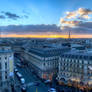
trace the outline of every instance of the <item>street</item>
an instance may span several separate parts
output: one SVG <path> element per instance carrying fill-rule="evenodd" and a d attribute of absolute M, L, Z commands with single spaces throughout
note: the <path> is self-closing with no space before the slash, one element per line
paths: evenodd
<path fill-rule="evenodd" d="M 39 81 L 40 83 L 41 84 L 37 87 L 38 86 L 33 86 L 27 87 L 27 92 L 36 92 L 36 90 L 39 92 L 43 92 L 44 89 L 44 92 L 47 92 L 49 88 L 49 87 L 40 81 L 39 78 L 36 78 L 38 77 L 31 73 L 31 72 L 28 67 L 24 67 L 24 68 L 17 67 L 18 70 L 22 75 L 25 80 L 26 84 L 32 82 L 34 82 Z M 17 63 L 19 61 L 16 57 L 15 59 L 15 63 Z M 16 79 L 17 79 L 17 78 L 16 77 Z M 17 81 L 18 83 L 18 80 Z"/>
<path fill-rule="evenodd" d="M 36 75 L 31 72 L 30 68 L 25 66 L 26 67 L 20 67 L 16 66 L 16 67 L 18 70 L 22 75 L 25 80 L 25 82 L 26 84 L 35 82 L 39 82 L 41 84 L 38 86 L 32 86 L 34 85 L 27 87 L 27 92 L 48 92 L 48 90 L 50 87 L 50 86 L 43 83 L 42 82 Z M 57 92 L 62 92 L 62 90 L 65 92 L 82 92 L 82 91 L 77 89 L 68 87 L 69 86 L 65 86 L 61 85 L 63 86 L 59 86 L 55 85 L 57 86 L 54 88 L 59 87 L 57 88 L 61 90 Z M 16 75 L 15 78 L 16 81 L 15 82 L 16 84 L 20 84 L 21 85 Z M 15 58 L 15 66 L 17 62 L 18 63 L 21 61 L 17 58 Z M 19 87 L 17 87 L 17 92 L 21 92 Z"/>

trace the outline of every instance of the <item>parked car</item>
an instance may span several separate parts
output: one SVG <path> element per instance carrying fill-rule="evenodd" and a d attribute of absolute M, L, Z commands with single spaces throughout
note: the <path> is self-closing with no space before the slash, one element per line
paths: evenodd
<path fill-rule="evenodd" d="M 16 69 L 15 67 L 14 72 L 17 73 L 18 71 L 17 67 Z"/>
<path fill-rule="evenodd" d="M 19 79 L 23 78 L 22 77 L 22 74 L 18 72 L 16 74 Z"/>
<path fill-rule="evenodd" d="M 19 63 L 17 63 L 16 66 L 21 67 L 23 66 Z"/>
<path fill-rule="evenodd" d="M 51 88 L 47 91 L 50 92 L 56 92 L 56 89 L 55 88 Z"/>
<path fill-rule="evenodd" d="M 25 85 L 22 85 L 21 87 L 21 91 L 23 92 L 27 92 L 25 91 L 27 90 Z"/>
<path fill-rule="evenodd" d="M 22 85 L 25 84 L 25 79 L 23 78 L 21 78 L 20 81 Z"/>
<path fill-rule="evenodd" d="M 51 83 L 51 80 L 45 80 L 44 83 L 46 84 Z"/>

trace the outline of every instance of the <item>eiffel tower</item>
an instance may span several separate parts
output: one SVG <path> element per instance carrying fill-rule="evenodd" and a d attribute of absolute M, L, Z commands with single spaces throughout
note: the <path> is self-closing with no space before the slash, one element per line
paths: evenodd
<path fill-rule="evenodd" d="M 71 33 L 69 29 L 68 39 L 70 40 L 71 38 Z"/>

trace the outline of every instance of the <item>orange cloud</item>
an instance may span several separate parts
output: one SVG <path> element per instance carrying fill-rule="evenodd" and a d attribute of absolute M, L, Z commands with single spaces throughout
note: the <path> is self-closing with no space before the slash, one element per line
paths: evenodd
<path fill-rule="evenodd" d="M 76 12 L 66 12 L 67 16 L 64 18 L 69 19 L 76 18 Z"/>
<path fill-rule="evenodd" d="M 80 31 L 87 30 L 85 31 L 89 30 L 87 31 L 91 30 L 89 28 L 90 24 L 91 26 L 91 21 L 88 20 L 91 18 L 89 15 L 92 14 L 92 10 L 84 8 L 80 8 L 76 10 L 71 12 L 66 12 L 66 16 L 60 19 L 60 24 L 61 28 L 60 26 L 61 30 L 63 30 L 63 32 L 67 30 L 66 29 L 68 30 L 72 30 L 72 32 L 76 32 L 75 31 L 78 33 L 79 30 L 79 32 L 80 34 Z M 80 25 L 84 25 L 85 23 L 88 25 L 82 26 Z M 79 29 L 76 31 L 76 28 Z M 89 21 L 89 22 L 88 23 L 88 21 Z M 88 27 L 87 28 L 87 26 L 88 26 Z M 90 32 L 91 32 L 92 31 L 90 31 Z"/>
<path fill-rule="evenodd" d="M 78 12 L 76 13 L 82 16 L 83 15 L 87 15 L 92 14 L 92 10 L 83 8 L 79 8 L 76 12 Z"/>
<path fill-rule="evenodd" d="M 83 19 L 89 19 L 90 18 L 89 15 L 92 14 L 92 10 L 83 8 L 79 8 L 78 10 L 70 12 L 66 12 L 66 16 L 65 19 L 74 19 L 80 17 Z"/>
<path fill-rule="evenodd" d="M 75 20 L 71 21 L 68 21 L 62 18 L 60 20 L 61 25 L 62 24 L 74 26 L 79 24 L 81 22 L 79 21 L 73 21 Z"/>

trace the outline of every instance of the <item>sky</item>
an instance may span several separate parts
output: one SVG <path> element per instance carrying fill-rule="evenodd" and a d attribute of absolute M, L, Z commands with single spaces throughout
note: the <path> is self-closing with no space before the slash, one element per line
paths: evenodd
<path fill-rule="evenodd" d="M 39 32 L 39 35 L 45 35 L 47 38 L 49 34 L 52 38 L 54 34 L 54 37 L 58 37 L 57 35 L 61 36 L 62 37 L 61 35 L 65 35 L 67 34 L 67 30 L 71 30 L 73 35 L 74 34 L 83 35 L 83 30 L 85 31 L 87 35 L 90 35 L 91 31 L 88 30 L 89 26 L 86 28 L 85 29 L 81 22 L 82 28 L 78 27 L 76 28 L 71 25 L 66 24 L 66 22 L 65 21 L 83 21 L 83 24 L 88 24 L 92 21 L 91 17 L 92 4 L 92 0 L 1 0 L 0 3 L 0 30 L 2 31 L 2 35 L 6 35 L 7 33 L 7 37 L 11 35 L 13 36 L 17 35 L 21 36 L 20 37 L 24 35 L 28 35 L 28 38 L 31 35 L 35 35 L 36 37 Z M 70 19 L 70 18 L 65 19 L 69 14 L 71 12 L 79 11 L 80 8 L 84 10 L 90 9 L 90 14 L 87 14 L 79 16 L 76 18 L 75 16 Z M 84 17 L 88 18 L 90 15 L 90 18 L 85 20 L 84 21 Z M 81 19 L 79 20 L 78 17 L 81 17 Z M 62 27 L 63 25 L 64 29 L 63 31 Z M 62 22 L 61 19 L 65 20 Z M 77 26 L 80 26 L 78 23 Z M 65 13 L 68 12 L 68 14 Z M 92 24 L 91 22 L 90 26 Z M 47 33 L 47 37 L 46 35 Z M 37 30 L 38 29 L 40 30 Z M 73 31 L 74 30 L 76 31 Z M 61 34 L 60 33 L 61 31 Z"/>

